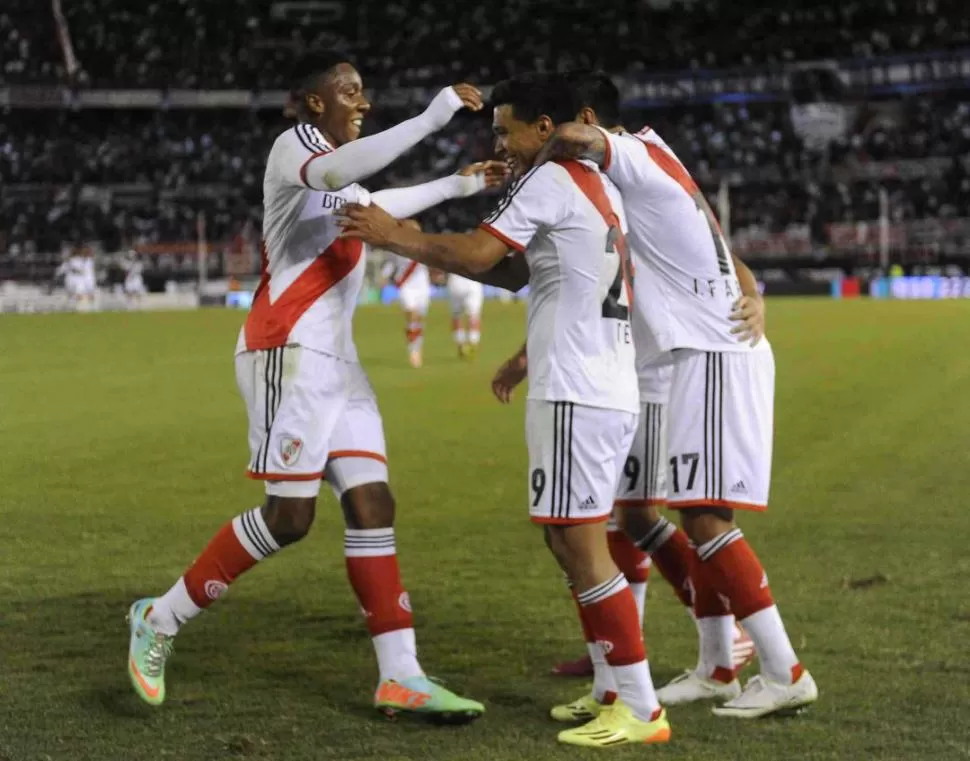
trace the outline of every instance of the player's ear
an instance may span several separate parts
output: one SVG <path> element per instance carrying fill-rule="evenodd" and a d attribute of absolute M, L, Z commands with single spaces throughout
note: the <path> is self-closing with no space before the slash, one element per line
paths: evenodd
<path fill-rule="evenodd" d="M 555 131 L 556 126 L 548 116 L 543 115 L 535 122 L 536 131 L 540 138 L 544 141 Z"/>
<path fill-rule="evenodd" d="M 324 110 L 324 103 L 321 97 L 315 93 L 307 93 L 304 98 L 307 109 L 312 116 L 319 116 L 323 114 Z"/>
<path fill-rule="evenodd" d="M 578 114 L 576 121 L 586 125 L 597 126 L 599 123 L 595 113 L 590 107 L 584 107 Z"/>

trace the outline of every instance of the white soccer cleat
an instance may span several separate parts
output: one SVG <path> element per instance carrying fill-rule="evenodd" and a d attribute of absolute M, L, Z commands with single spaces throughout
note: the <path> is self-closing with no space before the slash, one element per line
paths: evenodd
<path fill-rule="evenodd" d="M 818 687 L 810 674 L 806 669 L 795 683 L 788 685 L 779 684 L 768 679 L 762 675 L 758 675 L 749 680 L 741 694 L 723 705 L 712 709 L 714 715 L 746 719 L 753 719 L 784 711 L 794 711 L 815 702 L 818 697 Z"/>
<path fill-rule="evenodd" d="M 661 705 L 668 706 L 703 701 L 731 701 L 738 698 L 742 693 L 740 682 L 736 679 L 729 683 L 709 679 L 692 670 L 688 670 L 657 691 L 657 697 Z"/>

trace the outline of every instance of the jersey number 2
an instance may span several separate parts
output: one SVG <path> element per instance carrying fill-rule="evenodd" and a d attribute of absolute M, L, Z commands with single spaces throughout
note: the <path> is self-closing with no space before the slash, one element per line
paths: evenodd
<path fill-rule="evenodd" d="M 606 254 L 619 254 L 619 262 L 616 275 L 602 304 L 602 317 L 607 318 L 625 320 L 629 320 L 629 299 L 627 289 L 624 285 L 624 279 L 628 280 L 632 286 L 633 275 L 630 269 L 625 243 L 621 239 L 621 233 L 619 228 L 614 225 L 609 228 L 606 241 Z"/>

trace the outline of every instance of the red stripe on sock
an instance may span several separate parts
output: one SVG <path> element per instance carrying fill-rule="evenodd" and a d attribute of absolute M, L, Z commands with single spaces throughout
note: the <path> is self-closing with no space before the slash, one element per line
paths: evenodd
<path fill-rule="evenodd" d="M 397 558 L 396 554 L 370 557 L 345 557 L 348 577 L 366 618 L 367 627 L 372 637 L 392 631 L 414 627 L 409 597 L 401 581 Z"/>
<path fill-rule="evenodd" d="M 642 631 L 634 597 L 629 587 L 625 585 L 622 590 L 593 604 L 583 606 L 583 617 L 596 641 L 603 646 L 607 662 L 612 666 L 623 666 L 638 663 L 647 657 L 642 635 Z"/>
<path fill-rule="evenodd" d="M 774 602 L 763 566 L 746 540 L 742 537 L 719 550 L 703 563 L 709 583 L 722 595 L 730 601 L 730 608 L 738 620 L 742 620 L 760 611 L 773 606 Z"/>
<path fill-rule="evenodd" d="M 587 643 L 591 643 L 595 642 L 595 638 L 591 629 L 586 619 L 585 613 L 585 609 L 579 602 L 575 590 L 570 589 L 574 601 L 577 607 L 578 612 L 583 632 L 584 640 Z"/>
<path fill-rule="evenodd" d="M 713 582 L 710 568 L 705 562 L 701 560 L 693 550 L 690 554 L 690 583 L 693 593 L 693 610 L 696 618 L 717 617 L 731 615 L 731 609 L 726 602 L 718 593 L 716 586 Z"/>
<path fill-rule="evenodd" d="M 630 583 L 643 583 L 648 581 L 650 568 L 649 556 L 643 552 L 621 531 L 608 531 L 607 539 L 611 555 L 618 568 Z"/>
<path fill-rule="evenodd" d="M 669 584 L 684 606 L 690 608 L 693 604 L 689 582 L 691 557 L 695 555 L 689 544 L 689 539 L 683 530 L 677 529 L 664 544 L 651 553 L 651 557 L 658 571 Z"/>
<path fill-rule="evenodd" d="M 183 575 L 187 591 L 193 602 L 200 608 L 206 608 L 219 598 L 240 575 L 254 566 L 258 561 L 246 550 L 237 537 L 230 521 L 219 530 L 193 564 Z"/>

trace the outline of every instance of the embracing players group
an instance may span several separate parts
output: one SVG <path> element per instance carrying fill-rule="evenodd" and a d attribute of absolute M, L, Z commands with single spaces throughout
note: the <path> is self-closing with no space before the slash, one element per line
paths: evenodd
<path fill-rule="evenodd" d="M 592 671 L 593 690 L 550 711 L 553 719 L 575 725 L 559 733 L 559 742 L 596 747 L 669 741 L 672 732 L 664 706 L 707 699 L 719 717 L 752 718 L 803 707 L 817 699 L 817 686 L 792 648 L 761 563 L 732 518 L 736 509 L 760 511 L 767 507 L 773 431 L 774 359 L 763 333 L 763 305 L 751 272 L 733 257 L 701 192 L 662 139 L 648 127 L 633 135 L 619 124 L 619 94 L 610 79 L 598 71 L 526 75 L 497 84 L 491 95 L 496 158 L 428 183 L 370 193 L 359 184 L 445 125 L 459 109 L 482 110 L 481 92 L 465 84 L 442 89 L 423 113 L 381 133 L 358 139 L 369 105 L 357 70 L 342 56 L 324 53 L 305 60 L 294 74 L 289 112 L 298 123 L 277 137 L 268 158 L 264 182 L 263 274 L 236 348 L 236 375 L 249 417 L 250 477 L 265 482 L 266 503 L 228 521 L 167 593 L 131 605 L 128 674 L 139 697 L 156 706 L 165 701 L 165 667 L 180 628 L 217 600 L 242 573 L 308 534 L 323 478 L 344 508 L 346 568 L 373 640 L 380 674 L 374 705 L 384 713 L 413 712 L 448 721 L 471 721 L 484 713 L 484 705 L 453 693 L 426 676 L 417 656 L 410 601 L 398 571 L 384 437 L 377 403 L 352 341 L 351 321 L 363 279 L 366 246 L 381 247 L 440 270 L 516 291 L 529 284 L 526 344 L 497 372 L 492 389 L 503 402 L 526 376 L 527 505 L 573 591 L 589 658 L 567 668 Z M 695 619 L 700 643 L 698 664 L 658 691 L 653 686 L 642 636 L 643 575 L 653 562 Z M 403 221 L 436 204 L 510 183 L 492 214 L 476 229 L 458 234 L 429 234 Z M 761 669 L 742 689 L 737 677 L 752 641 Z M 660 504 L 678 511 L 680 527 L 658 513 Z"/>

